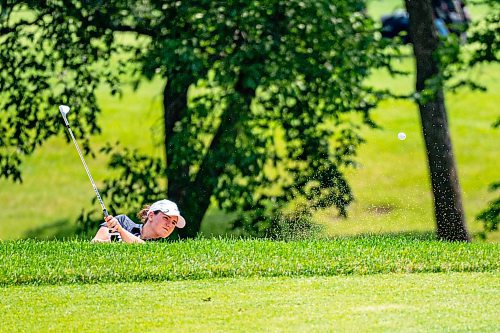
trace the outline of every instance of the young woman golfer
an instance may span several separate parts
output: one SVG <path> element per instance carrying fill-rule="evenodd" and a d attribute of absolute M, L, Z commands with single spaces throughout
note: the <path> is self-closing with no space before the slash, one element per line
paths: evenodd
<path fill-rule="evenodd" d="M 113 240 L 121 241 L 127 243 L 143 243 L 150 240 L 156 240 L 168 237 L 173 232 L 175 228 L 183 228 L 186 223 L 185 219 L 181 216 L 178 207 L 174 202 L 165 199 L 156 202 L 149 206 L 145 206 L 137 215 L 142 223 L 134 223 L 127 215 L 109 216 L 105 218 L 105 223 L 102 223 L 100 228 L 91 242 L 109 242 Z"/>

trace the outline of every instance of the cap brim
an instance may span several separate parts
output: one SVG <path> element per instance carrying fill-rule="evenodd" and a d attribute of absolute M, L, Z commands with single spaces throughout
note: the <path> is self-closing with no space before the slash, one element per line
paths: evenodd
<path fill-rule="evenodd" d="M 181 216 L 179 214 L 178 219 L 176 226 L 178 228 L 184 228 L 186 224 L 186 223 L 185 219 Z"/>

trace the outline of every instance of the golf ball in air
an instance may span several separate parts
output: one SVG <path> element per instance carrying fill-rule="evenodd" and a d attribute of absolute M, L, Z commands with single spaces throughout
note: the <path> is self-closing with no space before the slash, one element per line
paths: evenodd
<path fill-rule="evenodd" d="M 399 132 L 401 133 L 397 133 L 399 134 L 397 135 L 399 140 L 405 140 L 406 138 L 406 134 L 403 132 Z"/>

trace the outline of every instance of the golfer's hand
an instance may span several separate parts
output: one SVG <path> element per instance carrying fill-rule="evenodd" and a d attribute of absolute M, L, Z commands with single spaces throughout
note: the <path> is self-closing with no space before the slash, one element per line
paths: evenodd
<path fill-rule="evenodd" d="M 121 227 L 117 219 L 114 217 L 110 215 L 105 218 L 105 221 L 107 225 L 107 226 L 110 230 L 114 232 L 118 232 L 120 227 Z"/>

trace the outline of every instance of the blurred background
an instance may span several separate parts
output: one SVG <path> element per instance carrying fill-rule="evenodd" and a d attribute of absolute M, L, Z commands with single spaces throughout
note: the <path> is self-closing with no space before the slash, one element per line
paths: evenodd
<path fill-rule="evenodd" d="M 412 100 L 385 98 L 371 112 L 371 118 L 379 127 L 361 126 L 358 132 L 366 142 L 360 144 L 354 159 L 356 166 L 344 169 L 345 177 L 351 189 L 354 200 L 346 206 L 347 217 L 340 216 L 338 207 L 315 207 L 312 212 L 313 222 L 321 227 L 321 233 L 331 236 L 346 236 L 370 233 L 416 233 L 431 236 L 436 228 L 427 162 L 418 108 Z M 68 142 L 61 118 L 59 133 L 49 138 L 32 153 L 24 158 L 21 168 L 22 183 L 0 177 L 0 240 L 28 238 L 48 239 L 74 237 L 84 217 L 94 211 L 91 221 L 98 219 L 100 209 L 89 181 L 72 143 Z M 500 94 L 500 67 L 498 63 L 486 63 L 477 66 L 464 76 L 485 86 L 487 91 L 460 89 L 455 92 L 446 91 L 446 101 L 450 130 L 458 171 L 468 229 L 477 241 L 484 228 L 477 216 L 499 195 L 487 188 L 499 178 L 500 130 L 493 127 L 499 116 Z M 113 86 L 102 84 L 96 88 L 96 103 L 101 111 L 96 117 L 102 131 L 93 135 L 79 130 L 75 131 L 77 141 L 91 148 L 93 152 L 85 157 L 93 177 L 100 189 L 104 187 L 104 180 L 121 176 L 120 170 L 109 168 L 110 155 L 100 149 L 104 147 L 125 147 L 165 162 L 165 152 L 163 144 L 163 104 L 165 81 L 155 76 L 134 82 L 135 75 L 122 68 L 121 78 L 130 75 L 130 82 L 121 86 L 122 94 L 114 94 Z M 401 42 L 396 57 L 391 60 L 394 67 L 401 71 L 408 71 L 410 75 L 391 76 L 386 69 L 374 69 L 366 79 L 367 83 L 379 89 L 388 89 L 392 94 L 411 95 L 415 88 L 413 45 Z M 244 231 L 233 226 L 238 214 L 217 204 L 213 196 L 210 205 L 201 222 L 200 234 L 206 237 L 226 235 L 245 235 Z M 376 1 L 366 1 L 365 13 L 374 20 L 374 29 L 382 30 L 382 17 L 405 8 L 402 1 L 392 0 Z M 472 22 L 478 21 L 489 13 L 489 6 L 471 3 L 467 6 Z M 125 213 L 133 215 L 133 210 L 112 211 L 123 208 L 114 204 L 109 206 L 112 214 Z M 499 242 L 500 232 L 487 233 L 486 241 Z M 54 101 L 50 111 L 59 118 L 57 106 L 69 100 Z M 192 96 L 209 87 L 198 86 L 190 88 Z M 77 127 L 79 107 L 74 105 L 75 116 L 70 119 Z M 166 181 L 159 177 L 150 181 L 164 187 Z M 110 203 L 111 189 L 103 196 L 105 203 Z M 129 42 L 132 38 L 125 33 L 119 37 Z M 111 59 L 116 66 L 115 71 L 122 65 L 117 59 Z M 405 140 L 398 139 L 398 133 L 405 133 Z M 290 218 L 298 222 L 301 216 Z M 180 205 L 181 212 L 186 208 Z"/>

